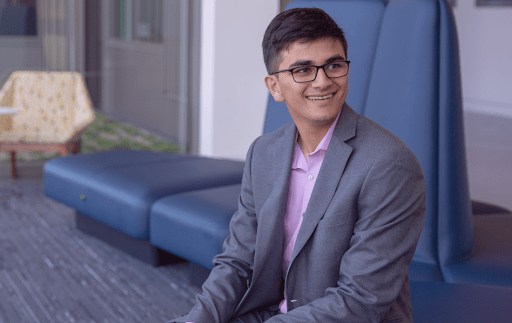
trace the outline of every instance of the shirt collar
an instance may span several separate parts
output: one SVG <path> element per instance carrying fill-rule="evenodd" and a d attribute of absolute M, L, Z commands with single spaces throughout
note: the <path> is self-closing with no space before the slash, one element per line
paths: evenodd
<path fill-rule="evenodd" d="M 341 110 L 336 119 L 330 127 L 326 134 L 317 147 L 314 152 L 310 153 L 309 156 L 314 155 L 320 152 L 325 153 L 328 147 L 333 134 L 335 128 L 338 122 L 341 112 Z M 296 134 L 294 153 L 292 164 L 292 169 L 303 168 L 307 165 L 306 159 L 303 155 L 297 140 L 298 138 L 298 130 Z"/>
<path fill-rule="evenodd" d="M 341 113 L 341 110 L 336 119 L 330 127 L 328 131 L 322 140 L 319 144 L 314 152 L 309 155 L 312 155 L 321 150 L 326 151 L 328 147 L 333 134 L 334 130 L 336 126 Z"/>

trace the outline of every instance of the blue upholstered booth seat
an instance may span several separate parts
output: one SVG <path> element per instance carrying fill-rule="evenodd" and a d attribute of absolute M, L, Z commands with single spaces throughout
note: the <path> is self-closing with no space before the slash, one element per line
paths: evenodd
<path fill-rule="evenodd" d="M 233 185 L 190 192 L 165 197 L 155 202 L 151 209 L 150 224 L 151 236 L 150 241 L 154 246 L 209 269 L 213 268 L 212 260 L 214 256 L 222 252 L 222 244 L 229 234 L 229 223 L 232 216 L 237 209 L 241 184 Z"/>
<path fill-rule="evenodd" d="M 420 282 L 410 281 L 411 298 L 413 309 L 413 318 L 415 323 L 451 323 L 455 322 L 474 323 L 490 322 L 497 323 L 506 323 L 512 321 L 512 306 L 510 306 L 512 298 L 512 289 L 508 288 L 482 285 L 473 285 L 453 284 L 434 282 Z"/>
<path fill-rule="evenodd" d="M 213 159 L 194 156 L 144 151 L 125 150 L 69 156 L 48 161 L 44 168 L 44 188 L 46 195 L 75 209 L 79 212 L 137 239 L 149 240 L 149 214 L 152 203 L 161 197 L 188 191 L 240 183 L 244 162 Z"/>
<path fill-rule="evenodd" d="M 446 282 L 465 284 L 481 284 L 512 287 L 512 216 L 506 214 L 501 216 L 476 216 L 473 218 L 474 222 L 474 248 L 470 256 L 460 261 L 454 262 L 443 267 L 443 275 Z"/>
<path fill-rule="evenodd" d="M 397 1 L 388 3 L 383 20 L 365 107 L 363 114 L 397 135 L 416 155 L 424 172 L 427 191 L 427 207 L 424 227 L 414 257 L 414 261 L 409 271 L 412 279 L 461 283 L 512 286 L 512 218 L 477 218 L 472 216 L 467 174 L 463 124 L 460 73 L 457 34 L 452 13 L 446 1 Z"/>
<path fill-rule="evenodd" d="M 410 269 L 411 278 L 430 281 L 442 281 L 438 260 L 437 241 L 437 218 L 439 211 L 437 207 L 438 191 L 438 143 L 440 139 L 438 122 L 439 106 L 439 52 L 440 48 L 439 39 L 440 25 L 438 1 L 401 1 L 388 3 L 384 16 L 365 106 L 363 114 L 384 127 L 399 137 L 417 157 L 425 176 L 427 205 L 425 224 L 414 257 L 414 262 Z M 467 211 L 465 205 L 461 205 L 461 212 Z M 463 203 L 469 203 L 469 196 L 467 196 Z"/>

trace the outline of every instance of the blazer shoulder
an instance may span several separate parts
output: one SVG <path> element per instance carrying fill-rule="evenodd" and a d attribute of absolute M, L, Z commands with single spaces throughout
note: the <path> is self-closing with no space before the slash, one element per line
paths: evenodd
<path fill-rule="evenodd" d="M 370 146 L 380 146 L 384 149 L 408 149 L 401 139 L 385 128 L 381 126 L 372 120 L 364 116 L 359 115 L 357 123 L 356 138 L 362 140 Z"/>
<path fill-rule="evenodd" d="M 276 144 L 280 139 L 292 136 L 295 137 L 295 125 L 292 121 L 288 123 L 273 131 L 262 135 L 258 137 L 253 141 L 252 146 L 254 146 L 254 150 L 257 151 L 266 150 Z"/>
<path fill-rule="evenodd" d="M 365 116 L 358 115 L 356 135 L 353 139 L 348 142 L 354 149 L 379 159 L 386 159 L 386 156 L 390 158 L 396 158 L 404 160 L 408 160 L 411 164 L 419 166 L 418 160 L 414 154 L 401 139 L 391 132 Z"/>

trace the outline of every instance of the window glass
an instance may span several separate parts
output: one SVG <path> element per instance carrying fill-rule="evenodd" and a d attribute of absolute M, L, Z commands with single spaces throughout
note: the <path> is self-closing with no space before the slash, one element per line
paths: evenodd
<path fill-rule="evenodd" d="M 162 0 L 140 0 L 139 5 L 138 12 L 139 12 L 136 35 L 137 35 L 137 39 L 145 41 L 162 42 Z"/>
<path fill-rule="evenodd" d="M 0 0 L 0 36 L 37 36 L 37 31 L 36 0 Z"/>
<path fill-rule="evenodd" d="M 157 42 L 162 42 L 162 22 L 163 0 L 112 0 L 111 12 L 112 30 L 112 37 L 125 40 L 135 40 Z"/>
<path fill-rule="evenodd" d="M 111 7 L 112 37 L 125 40 L 131 40 L 132 38 L 131 29 L 132 31 L 132 0 L 112 0 Z"/>

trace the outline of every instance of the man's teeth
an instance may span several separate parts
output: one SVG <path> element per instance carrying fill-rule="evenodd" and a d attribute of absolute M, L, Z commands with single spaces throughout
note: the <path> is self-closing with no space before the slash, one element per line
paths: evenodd
<path fill-rule="evenodd" d="M 329 95 L 318 97 L 309 96 L 308 99 L 311 100 L 321 100 L 328 99 L 334 96 L 332 95 L 334 94 L 329 94 Z"/>

